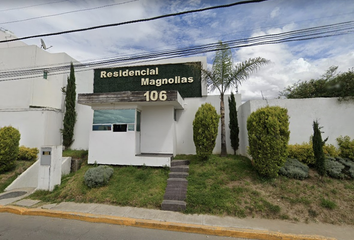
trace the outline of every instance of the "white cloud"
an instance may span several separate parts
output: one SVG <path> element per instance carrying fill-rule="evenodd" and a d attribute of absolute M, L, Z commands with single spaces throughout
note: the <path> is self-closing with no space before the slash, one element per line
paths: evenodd
<path fill-rule="evenodd" d="M 353 1 L 310 1 L 304 0 L 290 1 L 274 0 L 260 3 L 255 3 L 167 18 L 151 21 L 89 31 L 44 38 L 48 45 L 53 45 L 49 52 L 65 52 L 79 60 L 89 60 L 173 49 L 177 49 L 215 42 L 247 38 L 267 34 L 276 34 L 299 29 L 352 20 L 354 5 Z M 243 100 L 262 97 L 271 98 L 276 98 L 279 92 L 289 85 L 301 80 L 306 80 L 319 77 L 332 65 L 338 65 L 341 72 L 346 71 L 354 66 L 354 47 L 352 43 L 353 34 L 341 36 L 298 42 L 242 48 L 233 51 L 235 62 L 240 62 L 252 57 L 260 56 L 271 60 L 271 64 L 264 66 L 239 87 Z M 184 1 L 180 0 L 141 0 L 110 7 L 53 17 L 2 25 L 2 27 L 14 32 L 19 37 L 24 36 L 127 21 L 216 5 L 227 4 L 226 0 L 216 2 L 195 0 Z M 68 1 L 56 4 L 51 4 L 30 8 L 0 12 L 0 22 L 4 22 L 85 8 L 123 2 L 127 0 L 111 0 L 97 1 Z M 14 7 L 31 5 L 32 1 L 24 1 L 3 0 L 0 10 Z M 208 57 L 208 65 L 211 65 L 214 53 L 210 52 L 203 55 Z M 26 40 L 26 43 L 40 45 L 39 39 Z"/>
<path fill-rule="evenodd" d="M 274 18 L 278 16 L 279 14 L 280 9 L 281 8 L 277 7 L 270 13 L 271 18 Z"/>

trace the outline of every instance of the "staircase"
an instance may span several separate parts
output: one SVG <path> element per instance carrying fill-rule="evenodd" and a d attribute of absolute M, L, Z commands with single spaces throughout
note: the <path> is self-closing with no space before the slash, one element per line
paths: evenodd
<path fill-rule="evenodd" d="M 168 180 L 167 181 L 167 186 L 165 192 L 164 199 L 161 206 L 161 210 L 176 211 L 184 211 L 186 208 L 186 201 L 185 203 L 188 182 L 186 178 L 187 178 L 189 169 L 189 160 L 174 160 L 171 162 L 171 166 Z"/>

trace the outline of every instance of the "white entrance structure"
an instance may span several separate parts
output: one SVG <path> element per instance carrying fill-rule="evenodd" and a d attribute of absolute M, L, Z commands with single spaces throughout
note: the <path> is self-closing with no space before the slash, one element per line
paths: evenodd
<path fill-rule="evenodd" d="M 94 93 L 79 94 L 78 99 L 79 104 L 91 106 L 94 111 L 92 126 L 89 139 L 89 163 L 128 165 L 170 166 L 171 158 L 178 153 L 178 143 L 184 141 L 179 136 L 185 139 L 185 134 L 179 135 L 180 128 L 183 129 L 183 124 L 178 123 L 182 115 L 192 117 L 185 124 L 192 125 L 196 108 L 188 108 L 185 99 L 194 100 L 202 98 L 206 99 L 207 91 L 206 86 L 201 78 L 201 67 L 206 65 L 206 58 L 199 58 L 199 62 L 182 62 L 171 64 L 161 64 L 138 66 L 132 66 L 108 69 L 96 69 L 94 76 Z M 192 139 L 192 131 L 188 137 Z M 188 115 L 189 110 L 194 112 Z"/>
<path fill-rule="evenodd" d="M 91 105 L 94 110 L 92 129 L 90 133 L 89 146 L 89 163 L 96 163 L 127 165 L 169 166 L 171 157 L 176 154 L 176 123 L 174 117 L 176 110 L 183 110 L 183 100 L 177 91 L 168 91 L 169 98 L 165 101 L 151 102 L 145 102 L 143 92 L 132 92 L 88 94 L 83 94 L 79 95 L 79 103 Z M 141 95 L 142 97 L 138 98 L 131 102 L 132 95 Z"/>

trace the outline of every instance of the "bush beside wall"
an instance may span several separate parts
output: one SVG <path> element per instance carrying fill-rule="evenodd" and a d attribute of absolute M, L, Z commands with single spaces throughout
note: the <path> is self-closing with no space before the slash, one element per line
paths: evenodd
<path fill-rule="evenodd" d="M 303 142 L 305 143 L 299 144 L 288 145 L 288 157 L 296 159 L 305 164 L 309 166 L 313 166 L 315 163 L 314 153 L 313 150 L 312 141 L 308 142 L 310 143 Z M 323 147 L 323 151 L 325 155 L 333 157 L 338 157 L 339 155 L 339 151 L 334 145 L 330 144 L 325 144 Z"/>
<path fill-rule="evenodd" d="M 287 150 L 290 132 L 289 129 L 289 117 L 287 111 L 287 109 L 279 107 L 271 107 L 267 107 L 261 108 L 251 114 L 247 120 L 247 126 L 249 141 L 249 152 L 252 157 L 254 165 L 258 173 L 261 175 L 272 178 L 278 176 L 279 169 L 283 166 L 287 158 L 288 154 Z"/>
<path fill-rule="evenodd" d="M 351 141 L 349 136 L 345 136 L 343 137 L 341 136 L 336 139 L 338 143 L 340 152 L 340 156 L 344 158 L 348 158 L 352 160 L 354 160 L 354 139 L 352 140 Z"/>
<path fill-rule="evenodd" d="M 215 146 L 215 143 L 218 132 L 218 125 L 220 116 L 217 113 L 215 108 L 209 103 L 204 103 L 206 104 L 201 105 L 195 115 L 195 118 L 193 122 L 193 138 L 196 149 L 196 154 L 199 160 L 207 160 L 212 153 Z"/>
<path fill-rule="evenodd" d="M 39 151 L 37 148 L 29 148 L 24 146 L 20 146 L 19 149 L 18 159 L 20 160 L 24 160 L 31 161 L 37 159 L 37 158 Z"/>
<path fill-rule="evenodd" d="M 303 163 L 307 165 L 313 165 L 315 164 L 315 160 L 312 145 L 312 143 L 304 143 L 300 144 L 288 145 L 288 157 L 291 158 L 296 159 Z"/>
<path fill-rule="evenodd" d="M 6 127 L 4 127 L 0 129 L 0 173 L 3 172 L 10 170 L 16 166 L 16 161 L 18 157 L 19 150 L 20 132 L 16 129 L 10 126 Z"/>

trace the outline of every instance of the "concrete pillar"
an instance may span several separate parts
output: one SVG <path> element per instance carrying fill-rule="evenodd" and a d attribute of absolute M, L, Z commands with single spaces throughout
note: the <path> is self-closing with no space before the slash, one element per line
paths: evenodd
<path fill-rule="evenodd" d="M 42 146 L 40 152 L 40 163 L 38 173 L 38 184 L 37 189 L 44 190 L 52 191 L 56 185 L 60 185 L 61 181 L 61 177 L 62 155 L 62 146 Z"/>

